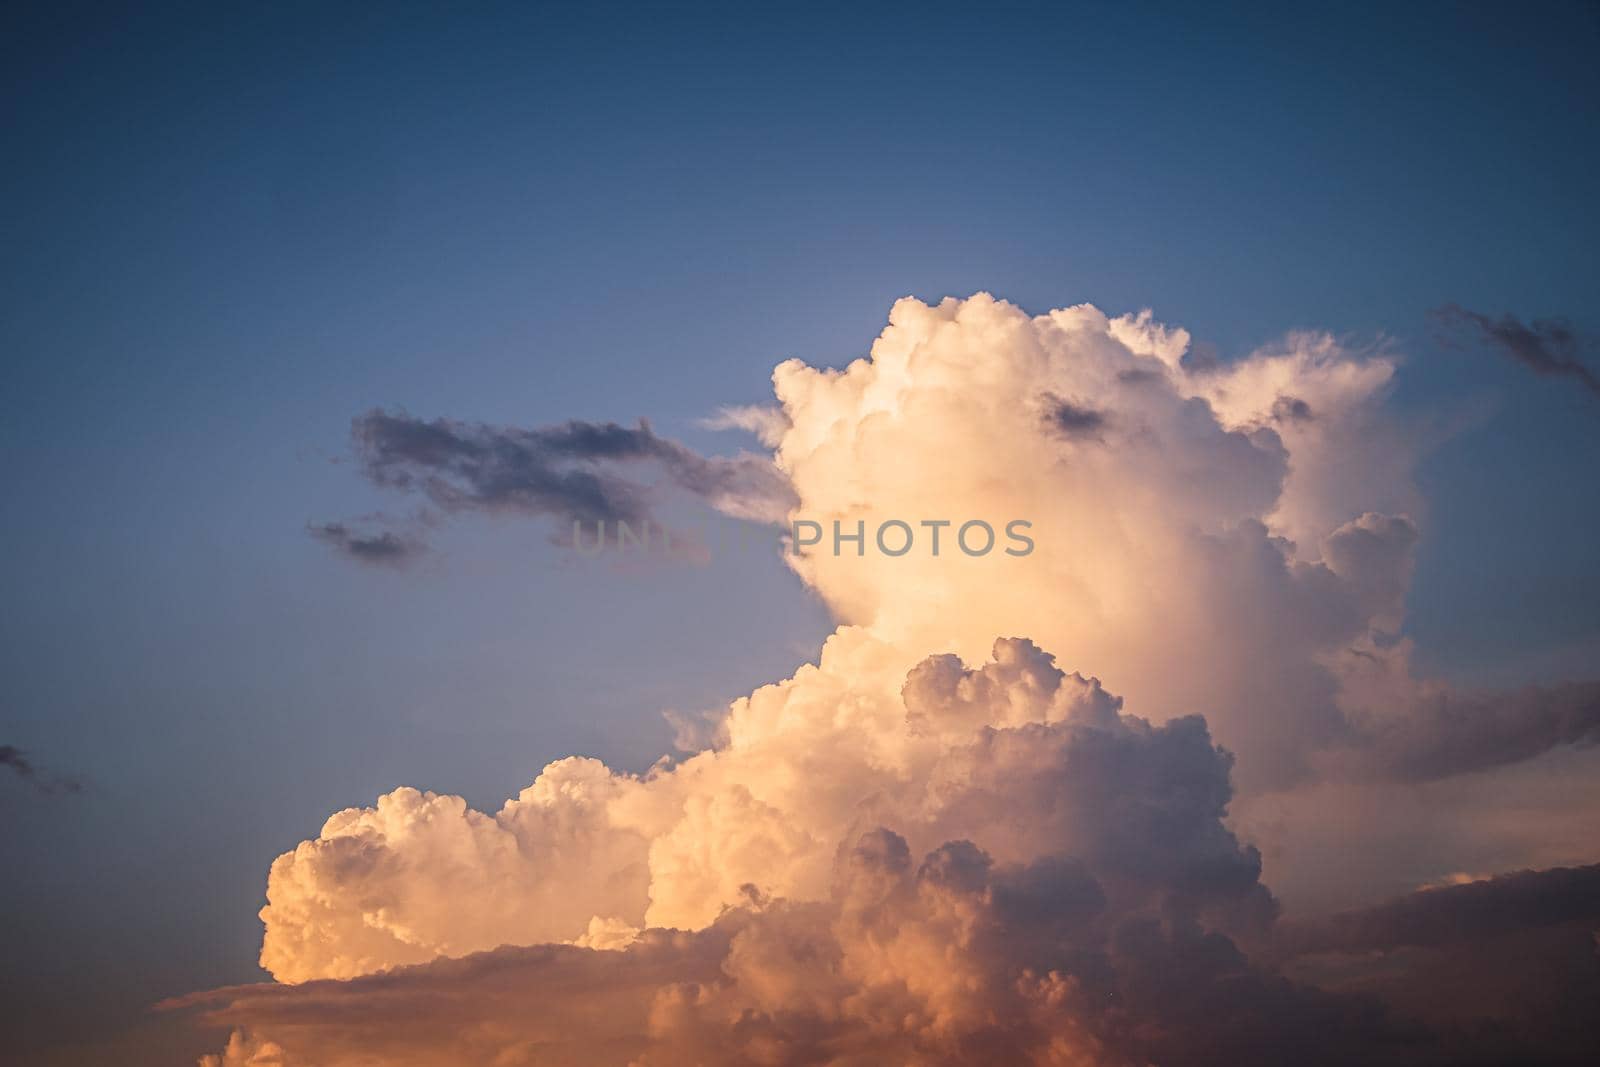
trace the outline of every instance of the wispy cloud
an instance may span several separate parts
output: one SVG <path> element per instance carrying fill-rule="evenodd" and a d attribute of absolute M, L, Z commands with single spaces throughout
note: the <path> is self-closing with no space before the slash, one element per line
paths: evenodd
<path fill-rule="evenodd" d="M 790 427 L 788 416 L 780 407 L 760 405 L 722 406 L 714 414 L 698 421 L 699 425 L 706 429 L 719 430 L 741 430 L 754 434 L 765 446 L 775 447 Z"/>
<path fill-rule="evenodd" d="M 389 530 L 362 531 L 345 522 L 309 523 L 307 528 L 311 536 L 333 547 L 341 554 L 360 562 L 379 565 L 394 566 L 405 564 L 426 550 L 425 545 L 415 537 Z"/>
<path fill-rule="evenodd" d="M 24 750 L 12 745 L 0 745 L 0 767 L 8 768 L 16 776 L 42 793 L 49 794 L 75 794 L 83 792 L 83 784 L 76 779 L 59 775 L 42 769 L 33 763 Z"/>
<path fill-rule="evenodd" d="M 533 429 L 440 419 L 426 420 L 403 413 L 376 409 L 354 419 L 351 438 L 363 475 L 378 487 L 420 495 L 444 514 L 479 513 L 555 519 L 557 540 L 575 522 L 642 522 L 651 518 L 653 505 L 662 491 L 680 491 L 734 517 L 771 522 L 779 521 L 793 501 L 792 490 L 768 457 L 754 455 L 704 456 L 682 444 L 661 436 L 642 420 L 635 426 L 574 420 Z M 310 524 L 310 533 L 352 558 L 377 563 L 402 563 L 423 549 L 422 539 L 390 530 L 368 533 L 336 521 Z"/>
<path fill-rule="evenodd" d="M 1570 378 L 1580 384 L 1593 395 L 1600 397 L 1600 376 L 1580 358 L 1579 353 L 1593 345 L 1564 319 L 1536 320 L 1526 323 L 1508 313 L 1496 318 L 1450 303 L 1434 310 L 1433 315 L 1443 324 L 1470 327 L 1493 348 L 1541 376 Z"/>

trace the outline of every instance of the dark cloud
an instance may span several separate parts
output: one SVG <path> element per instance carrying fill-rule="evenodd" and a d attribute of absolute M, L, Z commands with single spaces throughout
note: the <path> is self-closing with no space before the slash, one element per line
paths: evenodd
<path fill-rule="evenodd" d="M 1273 420 L 1283 422 L 1304 422 L 1313 420 L 1314 415 L 1309 404 L 1302 399 L 1287 395 L 1280 395 L 1274 402 L 1271 413 Z"/>
<path fill-rule="evenodd" d="M 9 767 L 20 776 L 26 779 L 33 779 L 37 773 L 23 751 L 11 745 L 0 745 L 0 766 Z"/>
<path fill-rule="evenodd" d="M 1424 889 L 1374 907 L 1285 926 L 1276 937 L 1276 950 L 1287 958 L 1285 972 L 1335 991 L 1378 997 L 1396 1013 L 1417 1021 L 1434 1037 L 1418 1048 L 1418 1060 L 1459 1064 L 1593 1064 L 1600 1056 L 1600 979 L 1600 864 L 1581 867 L 1519 872 L 1456 886 Z"/>
<path fill-rule="evenodd" d="M 1511 765 L 1564 746 L 1586 746 L 1600 742 L 1600 680 L 1501 692 L 1472 692 L 1437 683 L 1407 687 L 1390 706 L 1340 715 L 1337 725 L 1309 757 L 1311 769 L 1330 779 L 1402 782 L 1424 782 Z M 1420 532 L 1410 518 L 1367 513 L 1333 531 L 1322 543 L 1324 564 L 1367 627 L 1367 647 L 1346 647 L 1347 654 L 1381 668 L 1386 659 L 1376 653 L 1395 644 Z M 1321 602 L 1334 603 L 1331 589 Z M 1322 576 L 1320 568 L 1305 573 Z"/>
<path fill-rule="evenodd" d="M 278 1063 L 288 1067 L 341 1067 L 364 1062 L 409 1067 L 503 1063 L 535 1063 L 555 1067 L 629 1063 L 649 1045 L 651 1002 L 657 991 L 715 985 L 731 939 L 742 924 L 729 921 L 694 934 L 648 930 L 627 952 L 603 952 L 562 945 L 511 947 L 345 981 L 314 981 L 293 985 L 265 984 L 224 989 L 164 1003 L 164 1009 L 203 1008 L 209 1021 L 273 1036 L 253 1049 L 282 1058 L 249 1060 L 239 1038 L 219 1062 L 225 1067 L 251 1063 Z"/>
<path fill-rule="evenodd" d="M 77 780 L 45 771 L 36 766 L 23 750 L 11 745 L 0 745 L 0 767 L 6 767 L 19 778 L 41 792 L 47 794 L 67 793 L 74 794 L 83 792 L 83 784 Z"/>
<path fill-rule="evenodd" d="M 1470 327 L 1496 349 L 1540 375 L 1571 378 L 1595 395 L 1600 397 L 1600 376 L 1579 358 L 1579 352 L 1590 345 L 1566 320 L 1534 320 L 1528 325 L 1508 313 L 1496 319 L 1451 303 L 1434 310 L 1433 314 L 1441 323 Z"/>
<path fill-rule="evenodd" d="M 1374 907 L 1338 914 L 1306 923 L 1285 925 L 1274 942 L 1286 956 L 1328 952 L 1361 952 L 1413 947 L 1437 947 L 1535 927 L 1554 926 L 1576 921 L 1600 925 L 1600 864 L 1578 867 L 1516 872 L 1458 885 L 1426 888 Z"/>
<path fill-rule="evenodd" d="M 380 487 L 419 491 L 444 510 L 512 511 L 588 521 L 603 520 L 639 521 L 646 515 L 643 486 L 603 469 L 601 465 L 671 455 L 671 448 L 643 424 L 632 429 L 613 424 L 572 423 L 532 430 L 461 423 L 445 419 L 428 421 L 377 410 L 355 419 L 352 434 L 365 475 Z"/>
<path fill-rule="evenodd" d="M 342 522 L 308 523 L 308 531 L 314 538 L 332 546 L 343 555 L 361 562 L 385 565 L 403 565 L 426 550 L 424 545 L 415 538 L 388 530 L 369 533 L 359 532 Z"/>
<path fill-rule="evenodd" d="M 1339 527 L 1324 539 L 1322 547 L 1324 564 L 1342 580 L 1345 593 L 1352 597 L 1372 636 L 1386 640 L 1401 622 L 1420 532 L 1414 523 L 1406 516 L 1388 516 L 1368 512 Z"/>
<path fill-rule="evenodd" d="M 566 540 L 573 523 L 627 522 L 636 526 L 650 519 L 653 500 L 661 483 L 738 517 L 776 522 L 793 501 L 792 490 L 771 462 L 762 456 L 708 457 L 655 433 L 643 420 L 636 426 L 575 421 L 531 429 L 413 417 L 406 413 L 374 410 L 353 420 L 352 441 L 362 472 L 376 486 L 420 495 L 444 513 L 516 514 L 556 520 L 555 539 Z M 399 562 L 421 549 L 420 541 L 389 533 L 358 535 L 342 522 L 314 524 L 311 533 L 355 558 L 373 562 Z"/>
<path fill-rule="evenodd" d="M 1066 438 L 1078 440 L 1100 440 L 1110 418 L 1106 412 L 1084 403 L 1065 400 L 1058 397 L 1047 395 L 1047 419 L 1052 429 Z"/>
<path fill-rule="evenodd" d="M 1336 777 L 1416 782 L 1434 780 L 1516 763 L 1563 746 L 1587 746 L 1600 742 L 1600 682 L 1580 682 L 1551 687 L 1532 687 L 1508 693 L 1466 694 L 1443 689 L 1428 694 L 1401 713 L 1356 723 L 1361 742 L 1357 748 L 1331 754 L 1327 769 Z"/>

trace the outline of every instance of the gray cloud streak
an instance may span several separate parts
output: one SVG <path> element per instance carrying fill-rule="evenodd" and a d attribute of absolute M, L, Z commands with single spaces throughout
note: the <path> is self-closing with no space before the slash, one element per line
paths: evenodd
<path fill-rule="evenodd" d="M 1572 326 L 1563 320 L 1533 320 L 1527 324 L 1509 314 L 1494 318 L 1451 303 L 1434 310 L 1433 315 L 1443 323 L 1470 327 L 1495 349 L 1540 375 L 1573 379 L 1595 396 L 1600 398 L 1600 376 L 1579 358 L 1579 352 L 1588 345 Z"/>
<path fill-rule="evenodd" d="M 74 779 L 50 773 L 37 767 L 22 749 L 11 745 L 0 745 L 0 767 L 6 767 L 19 778 L 42 793 L 49 794 L 67 793 L 74 794 L 84 792 L 82 783 Z"/>
<path fill-rule="evenodd" d="M 1516 872 L 1460 885 L 1423 889 L 1376 906 L 1298 924 L 1285 924 L 1275 942 L 1286 956 L 1328 952 L 1362 952 L 1411 947 L 1436 947 L 1458 942 L 1467 942 L 1514 931 L 1581 921 L 1600 923 L 1600 864 L 1578 867 Z"/>
<path fill-rule="evenodd" d="M 1274 941 L 1286 974 L 1333 990 L 1380 997 L 1397 1015 L 1414 1021 L 1437 1037 L 1413 1044 L 1407 1062 L 1497 1065 L 1511 1064 L 1582 1065 L 1593 1063 L 1600 1044 L 1600 958 L 1595 939 L 1600 923 L 1600 865 L 1512 873 L 1462 885 L 1420 890 L 1376 906 L 1283 926 Z"/>
<path fill-rule="evenodd" d="M 352 444 L 364 476 L 380 488 L 419 494 L 444 513 L 512 514 L 556 520 L 558 541 L 573 523 L 626 522 L 637 525 L 650 519 L 659 488 L 679 491 L 737 517 L 776 522 L 794 501 L 786 480 L 765 456 L 746 454 L 730 457 L 704 456 L 675 441 L 659 436 L 643 419 L 634 427 L 574 420 L 532 429 L 424 418 L 376 409 L 353 419 Z M 420 540 L 391 532 L 362 535 L 341 522 L 311 524 L 311 533 L 351 557 L 369 562 L 402 563 L 422 548 Z M 624 468 L 652 468 L 659 477 L 652 482 Z"/>
<path fill-rule="evenodd" d="M 1357 725 L 1362 742 L 1354 748 L 1335 753 L 1328 767 L 1335 777 L 1415 782 L 1430 781 L 1517 763 L 1562 746 L 1588 746 L 1600 742 L 1600 682 L 1593 681 L 1483 695 L 1463 694 L 1445 690 L 1429 695 L 1400 714 Z"/>
<path fill-rule="evenodd" d="M 312 537 L 333 547 L 340 553 L 359 562 L 392 566 L 406 563 L 425 551 L 425 546 L 414 538 L 388 530 L 366 533 L 360 532 L 343 522 L 309 523 L 307 528 Z"/>

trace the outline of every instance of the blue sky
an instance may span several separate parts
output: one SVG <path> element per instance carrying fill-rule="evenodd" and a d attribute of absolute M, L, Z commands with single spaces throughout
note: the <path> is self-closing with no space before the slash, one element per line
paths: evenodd
<path fill-rule="evenodd" d="M 0 290 L 0 461 L 8 496 L 0 538 L 0 740 L 87 789 L 53 796 L 0 780 L 10 861 L 0 906 L 8 917 L 5 989 L 45 1017 L 92 1008 L 93 1027 L 126 1026 L 153 997 L 254 978 L 265 865 L 336 811 L 406 781 L 495 807 L 549 760 L 576 750 L 640 770 L 670 743 L 658 712 L 724 703 L 815 653 L 826 615 L 775 560 L 626 572 L 573 565 L 530 523 L 463 521 L 441 534 L 438 553 L 404 573 L 351 565 L 305 535 L 305 524 L 394 506 L 342 463 L 351 417 L 375 406 L 520 425 L 647 416 L 661 432 L 713 451 L 742 443 L 694 424 L 718 405 L 765 400 L 772 365 L 789 356 L 837 366 L 865 352 L 895 298 L 992 291 L 1033 311 L 1089 300 L 1114 313 L 1148 306 L 1230 357 L 1298 327 L 1393 343 L 1408 355 L 1398 397 L 1405 410 L 1462 426 L 1422 468 L 1436 537 L 1423 544 L 1408 626 L 1427 669 L 1465 680 L 1505 683 L 1582 674 L 1600 643 L 1600 563 L 1595 554 L 1600 403 L 1569 380 L 1537 377 L 1482 347 L 1443 348 L 1427 311 L 1444 303 L 1597 329 L 1597 10 L 1591 5 L 1280 8 L 846 6 L 435 10 L 402 4 L 362 10 L 291 4 L 255 9 L 176 4 L 154 12 L 18 8 L 4 37 L 4 286 Z"/>

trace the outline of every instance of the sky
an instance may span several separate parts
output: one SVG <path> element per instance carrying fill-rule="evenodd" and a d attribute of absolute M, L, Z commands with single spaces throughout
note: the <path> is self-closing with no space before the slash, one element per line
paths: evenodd
<path fill-rule="evenodd" d="M 1159 724 L 1184 710 L 1137 648 L 931 571 L 912 583 L 788 565 L 776 550 L 654 565 L 582 560 L 551 539 L 570 512 L 492 497 L 451 504 L 382 477 L 439 473 L 403 446 L 384 470 L 352 437 L 352 421 L 381 408 L 415 426 L 639 425 L 722 474 L 771 443 L 705 425 L 723 406 L 772 405 L 775 365 L 842 368 L 871 351 L 898 301 L 993 294 L 1026 317 L 1092 303 L 1109 323 L 1144 309 L 1190 338 L 1172 395 L 1205 401 L 1228 434 L 1250 424 L 1248 375 L 1299 330 L 1326 334 L 1344 361 L 1393 361 L 1393 379 L 1351 398 L 1350 436 L 1300 445 L 1280 426 L 1291 468 L 1319 479 L 1279 511 L 1217 481 L 1229 524 L 1256 514 L 1316 562 L 1322 505 L 1406 514 L 1417 532 L 1398 619 L 1373 654 L 1403 647 L 1407 676 L 1474 694 L 1592 681 L 1600 662 L 1599 391 L 1573 367 L 1598 367 L 1600 214 L 1594 208 L 1600 19 L 1593 4 L 1353 6 L 1300 14 L 1265 5 L 478 7 L 14 6 L 3 37 L 4 233 L 0 455 L 8 502 L 0 529 L 0 705 L 4 1031 L 21 1063 L 81 1063 L 87 1046 L 161 1064 L 220 1050 L 229 1027 L 193 1035 L 153 1002 L 270 978 L 260 965 L 268 867 L 339 812 L 411 785 L 493 812 L 551 762 L 576 753 L 637 776 L 674 748 L 669 710 L 692 720 L 813 663 L 837 624 L 863 625 L 901 654 L 858 653 L 887 677 L 954 643 L 968 670 L 982 670 L 993 637 L 1028 637 Z M 846 485 L 912 508 L 940 483 L 929 457 L 987 457 L 1004 445 L 930 392 L 926 432 L 809 452 L 871 406 L 794 374 L 779 467 L 805 507 L 847 509 Z M 1559 834 L 1583 831 L 1592 790 L 1534 847 L 1476 851 L 1498 828 L 1395 873 L 1409 843 L 1392 836 L 1334 880 L 1265 865 L 1288 918 L 1374 905 L 1484 857 L 1486 875 L 1571 862 Z M 1229 725 L 1228 698 L 1300 692 L 1289 673 L 1256 689 L 1210 675 L 1191 694 L 1236 762 L 1232 831 L 1264 843 L 1337 784 L 1309 785 L 1269 813 L 1250 805 L 1301 757 L 1302 736 Z M 320 524 L 386 521 L 429 546 L 396 566 L 357 561 L 311 532 Z M 1160 472 L 1193 463 L 1208 486 L 1211 440 L 1172 432 L 1167 458 L 1100 471 L 1108 485 L 1184 497 Z M 1505 797 L 1531 797 L 1555 760 L 1580 781 L 1594 768 L 1566 750 L 1505 769 Z M 726 499 L 678 488 L 661 514 L 734 530 Z M 1030 414 L 983 400 L 994 379 L 957 379 L 974 409 L 1037 437 Z M 870 844 L 879 865 L 944 843 L 904 827 Z M 1044 340 L 1062 367 L 1111 361 L 1102 344 Z M 1210 566 L 1172 547 L 1152 582 L 1184 583 Z M 1224 520 L 1176 506 L 1137 514 L 1155 530 Z M 1329 390 L 1315 357 L 1289 355 L 1281 373 Z M 1419 806 L 1449 805 L 1473 783 L 1441 775 Z M 953 601 L 973 633 L 920 631 Z M 979 362 L 1009 348 L 961 333 L 954 348 Z M 1054 496 L 991 497 L 974 472 L 975 501 L 1031 507 Z M 1362 449 L 1380 443 L 1407 457 L 1396 474 Z M 664 909 L 654 917 L 716 932 L 710 918 Z M 353 977 L 307 958 L 284 973 Z M 1158 427 L 1188 425 L 1160 406 L 1138 409 Z M 1088 498 L 1065 495 L 1061 516 L 1088 512 Z M 1271 610 L 1317 615 L 1294 596 Z M 797 873 L 792 892 L 828 897 Z M 1249 597 L 1219 577 L 1216 598 Z"/>

